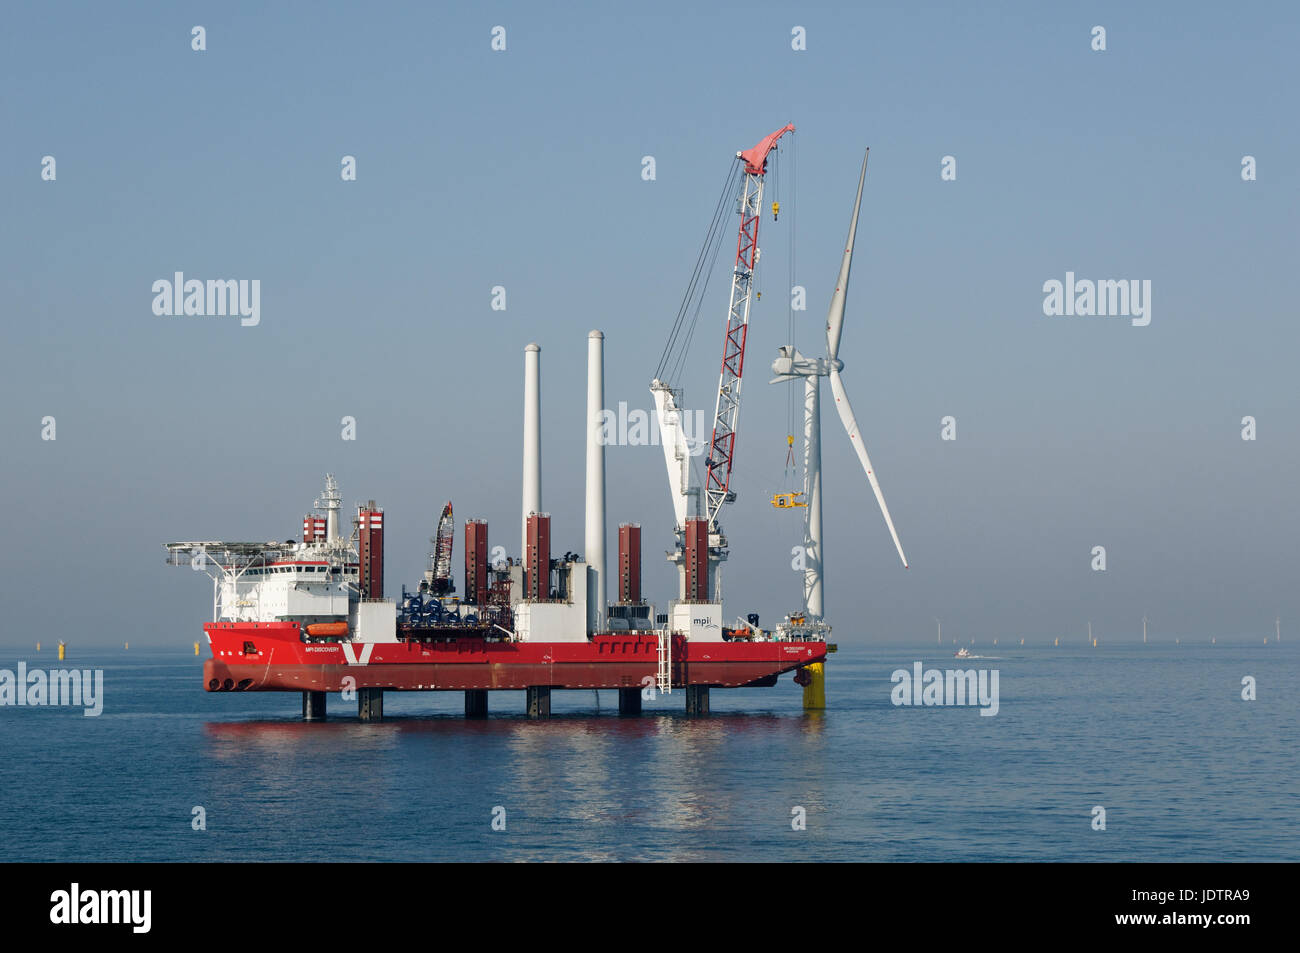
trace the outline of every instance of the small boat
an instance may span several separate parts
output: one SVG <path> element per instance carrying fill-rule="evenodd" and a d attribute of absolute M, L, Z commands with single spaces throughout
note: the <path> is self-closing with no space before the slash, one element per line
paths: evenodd
<path fill-rule="evenodd" d="M 964 646 L 955 653 L 954 658 L 973 658 L 972 654 Z"/>

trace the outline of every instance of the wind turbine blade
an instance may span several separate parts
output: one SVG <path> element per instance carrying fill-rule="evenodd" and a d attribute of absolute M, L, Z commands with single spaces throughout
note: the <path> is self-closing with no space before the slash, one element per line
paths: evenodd
<path fill-rule="evenodd" d="M 841 335 L 854 245 L 867 164 L 869 148 L 864 155 L 853 212 L 843 257 L 835 289 L 829 308 L 827 324 L 827 348 L 828 358 L 833 361 L 836 359 Z"/>
<path fill-rule="evenodd" d="M 840 374 L 833 368 L 830 374 L 830 383 L 838 413 L 864 469 L 876 497 L 889 530 L 905 568 L 909 568 L 908 563 L 863 441 Z"/>

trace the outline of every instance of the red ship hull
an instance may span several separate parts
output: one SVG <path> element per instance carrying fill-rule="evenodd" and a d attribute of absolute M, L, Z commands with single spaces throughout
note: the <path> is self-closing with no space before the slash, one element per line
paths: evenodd
<path fill-rule="evenodd" d="M 655 635 L 613 633 L 596 635 L 588 641 L 538 643 L 495 641 L 473 636 L 437 641 L 408 641 L 373 643 L 303 643 L 296 623 L 211 623 L 204 626 L 214 654 L 203 666 L 207 691 L 341 691 L 346 688 L 377 688 L 391 690 L 519 690 L 541 686 L 562 689 L 614 689 L 653 686 L 658 666 L 658 643 Z M 779 675 L 825 659 L 827 647 L 824 642 L 691 642 L 673 635 L 671 677 L 673 686 L 743 687 L 774 684 Z"/>

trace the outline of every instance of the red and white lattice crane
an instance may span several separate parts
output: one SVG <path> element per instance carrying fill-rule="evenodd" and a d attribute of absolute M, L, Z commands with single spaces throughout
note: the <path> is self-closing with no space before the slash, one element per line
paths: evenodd
<path fill-rule="evenodd" d="M 723 504 L 735 498 L 730 486 L 735 454 L 746 340 L 753 290 L 753 274 L 759 256 L 758 233 L 762 209 L 762 197 L 768 157 L 782 135 L 795 130 L 791 123 L 765 137 L 752 149 L 736 154 L 744 166 L 739 195 L 740 223 L 713 428 L 706 464 L 705 491 L 705 513 L 711 530 L 716 530 L 718 515 Z"/>
<path fill-rule="evenodd" d="M 722 505 L 736 498 L 730 484 L 734 465 L 747 332 L 752 302 L 759 296 L 754 288 L 755 269 L 760 258 L 758 236 L 768 162 L 780 139 L 795 128 L 789 123 L 748 150 L 736 153 L 674 324 L 651 384 L 674 510 L 676 546 L 667 556 L 679 568 L 679 598 L 697 604 L 719 599 L 717 569 L 727 557 L 727 541 L 717 521 Z M 725 243 L 727 210 L 734 200 L 740 218 L 713 426 L 706 442 L 702 418 L 697 427 L 688 427 L 691 416 L 683 411 L 683 391 L 675 384 L 689 354 L 696 324 L 707 294 L 708 276 Z M 694 479 L 690 460 L 706 451 L 705 473 Z"/>

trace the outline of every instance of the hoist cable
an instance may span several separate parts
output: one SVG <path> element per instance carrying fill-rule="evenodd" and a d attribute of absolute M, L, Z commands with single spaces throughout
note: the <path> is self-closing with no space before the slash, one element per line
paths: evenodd
<path fill-rule="evenodd" d="M 740 164 L 733 160 L 729 164 L 723 188 L 716 204 L 705 239 L 701 247 L 692 273 L 655 373 L 656 378 L 663 379 L 668 366 L 673 362 L 680 368 L 683 354 L 677 352 L 684 329 L 687 336 L 681 346 L 683 352 L 688 349 L 690 337 L 697 319 L 712 267 L 712 260 L 716 258 L 722 232 L 720 227 L 725 218 L 728 195 L 735 189 L 733 184 Z M 691 325 L 686 327 L 689 314 Z"/>

